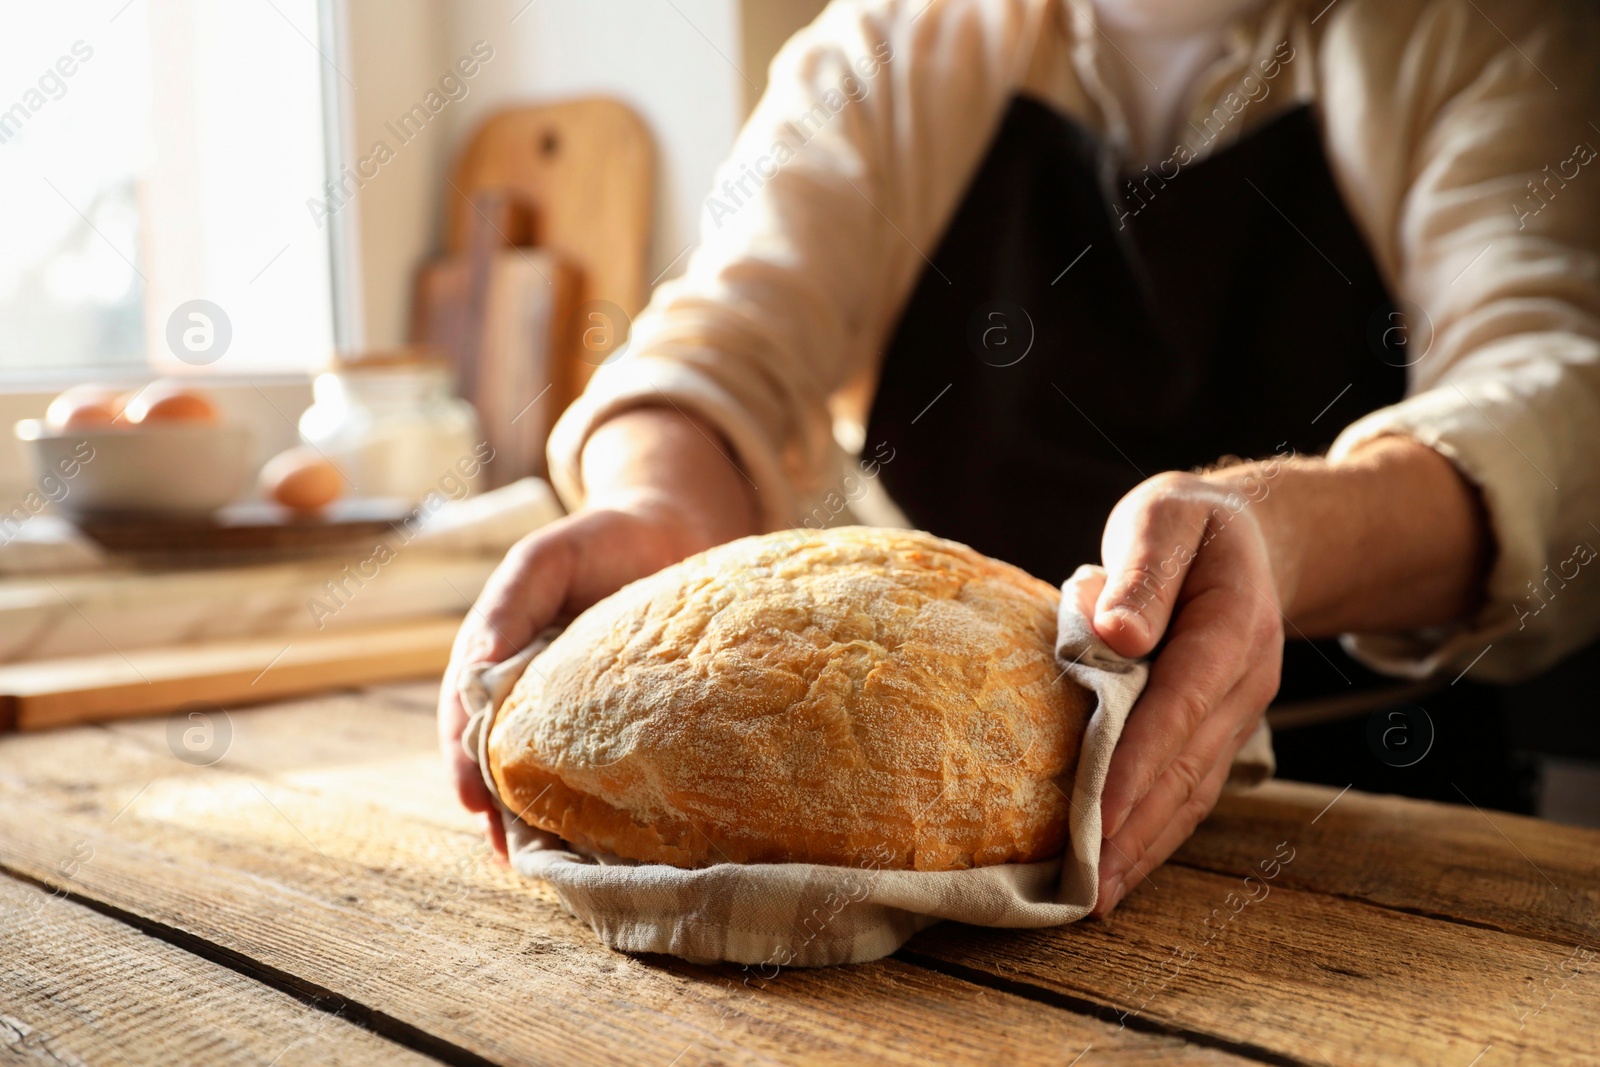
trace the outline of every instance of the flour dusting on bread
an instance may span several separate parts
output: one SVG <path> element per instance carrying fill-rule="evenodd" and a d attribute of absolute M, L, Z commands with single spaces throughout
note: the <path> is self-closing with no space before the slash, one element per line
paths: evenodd
<path fill-rule="evenodd" d="M 923 532 L 851 527 L 753 536 L 710 550 L 631 585 L 585 612 L 534 660 L 498 713 L 489 740 L 490 767 L 504 798 L 527 821 L 585 848 L 636 860 L 694 867 L 720 862 L 801 862 L 939 871 L 1048 858 L 1064 848 L 1072 774 L 1093 698 L 1061 674 L 1053 656 L 1058 591 L 1016 568 Z"/>

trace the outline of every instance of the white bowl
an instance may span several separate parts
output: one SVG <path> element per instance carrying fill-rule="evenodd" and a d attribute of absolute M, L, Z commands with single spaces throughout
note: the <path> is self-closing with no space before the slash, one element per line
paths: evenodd
<path fill-rule="evenodd" d="M 250 477 L 251 433 L 244 426 L 191 423 L 174 423 L 124 428 L 55 430 L 36 418 L 18 421 L 15 432 L 29 456 L 36 484 L 67 514 L 86 515 L 119 512 L 200 514 L 212 511 L 237 499 Z"/>

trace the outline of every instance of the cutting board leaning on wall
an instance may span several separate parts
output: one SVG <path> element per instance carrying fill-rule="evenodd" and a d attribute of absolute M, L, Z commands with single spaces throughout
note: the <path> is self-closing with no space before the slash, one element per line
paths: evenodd
<path fill-rule="evenodd" d="M 418 281 L 413 317 L 413 338 L 445 347 L 455 357 L 463 393 L 479 403 L 486 434 L 508 461 L 493 473 L 496 484 L 542 470 L 542 444 L 553 419 L 581 390 L 596 366 L 625 339 L 628 325 L 647 300 L 646 262 L 653 222 L 655 154 L 649 131 L 637 114 L 619 101 L 596 98 L 506 109 L 484 121 L 453 164 L 444 190 L 446 258 L 425 267 Z M 551 387 L 529 411 L 491 384 L 542 356 L 545 366 L 533 372 Z M 527 336 L 524 321 L 549 323 L 548 352 L 505 350 L 507 339 Z"/>

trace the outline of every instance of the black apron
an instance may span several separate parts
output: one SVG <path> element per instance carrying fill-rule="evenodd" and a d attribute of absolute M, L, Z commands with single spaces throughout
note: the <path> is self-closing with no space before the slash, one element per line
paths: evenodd
<path fill-rule="evenodd" d="M 1104 521 L 1118 500 L 1148 475 L 1211 464 L 1221 458 L 1323 453 L 1344 424 L 1404 396 L 1403 331 L 1392 331 L 1375 352 L 1369 326 L 1388 321 L 1394 304 L 1331 177 L 1312 110 L 1303 106 L 1281 114 L 1224 151 L 1179 169 L 1176 175 L 1106 188 L 1106 147 L 1094 132 L 1032 99 L 1015 101 L 903 313 L 886 352 L 866 440 L 893 446 L 897 459 L 882 468 L 883 483 L 914 525 L 965 543 L 1059 585 L 1080 563 L 1098 563 Z M 1310 649 L 1286 660 L 1285 697 L 1297 699 L 1348 688 Z M 1377 681 L 1339 653 L 1339 669 Z M 1307 652 L 1309 672 L 1293 670 Z"/>
<path fill-rule="evenodd" d="M 1082 562 L 1099 563 L 1103 525 L 1114 503 L 1148 475 L 1212 464 L 1220 458 L 1323 453 L 1341 428 L 1363 414 L 1401 399 L 1405 386 L 1404 323 L 1332 178 L 1313 111 L 1305 105 L 1286 111 L 1205 160 L 1140 172 L 1130 189 L 1127 176 L 1111 177 L 1106 147 L 1094 131 L 1034 100 L 1020 96 L 1012 102 L 989 150 L 904 310 L 888 346 L 866 434 L 869 451 L 884 442 L 896 451 L 880 477 L 913 524 L 1008 561 L 1058 585 Z M 1391 685 L 1346 657 L 1335 641 L 1288 643 L 1279 700 L 1286 702 Z"/>

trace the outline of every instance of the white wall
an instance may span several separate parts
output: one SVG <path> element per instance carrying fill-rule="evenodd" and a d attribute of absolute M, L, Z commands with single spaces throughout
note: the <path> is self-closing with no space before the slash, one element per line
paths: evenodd
<path fill-rule="evenodd" d="M 450 152 L 458 150 L 478 121 L 498 107 L 596 94 L 619 98 L 639 112 L 655 136 L 658 155 L 657 216 L 648 274 L 654 278 L 695 236 L 700 210 L 716 167 L 726 157 L 742 119 L 745 83 L 735 65 L 741 62 L 738 4 L 729 0 L 537 0 L 463 0 L 446 6 L 444 34 L 446 50 L 453 56 L 481 38 L 496 47 L 496 56 L 452 120 Z"/>
<path fill-rule="evenodd" d="M 482 39 L 495 49 L 494 57 L 470 83 L 467 97 L 450 105 L 359 197 L 366 343 L 379 348 L 404 340 L 411 283 L 416 267 L 439 248 L 444 169 L 482 119 L 502 107 L 599 94 L 620 99 L 638 111 L 654 135 L 657 153 L 656 217 L 648 275 L 670 277 L 684 269 L 680 254 L 696 238 L 705 196 L 764 80 L 772 54 L 787 36 L 814 17 L 826 0 L 345 0 L 354 78 L 354 150 L 364 153 L 388 121 L 414 103 L 446 67 Z"/>
<path fill-rule="evenodd" d="M 423 96 L 455 56 L 447 53 L 443 40 L 443 13 L 439 0 L 346 0 L 344 56 L 351 85 L 340 80 L 334 84 L 349 95 L 346 160 L 353 168 L 380 139 L 395 147 L 395 156 L 362 188 L 337 222 L 349 226 L 359 255 L 361 332 L 366 347 L 387 349 L 407 339 L 411 288 L 417 267 L 435 252 L 439 193 L 449 137 L 449 108 L 408 144 L 401 146 L 384 125 L 404 113 Z"/>

